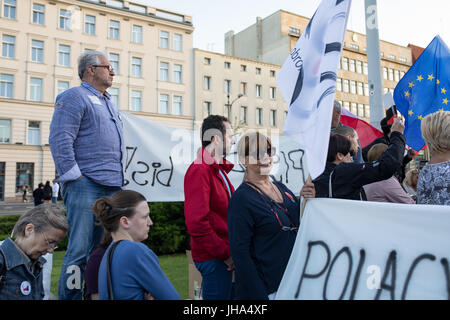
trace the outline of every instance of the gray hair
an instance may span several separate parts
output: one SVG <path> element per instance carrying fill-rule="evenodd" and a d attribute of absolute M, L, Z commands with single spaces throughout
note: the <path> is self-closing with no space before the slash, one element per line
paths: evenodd
<path fill-rule="evenodd" d="M 66 234 L 69 229 L 69 225 L 64 212 L 64 207 L 57 204 L 49 203 L 45 203 L 35 207 L 27 212 L 21 216 L 15 225 L 12 233 L 12 237 L 22 238 L 25 233 L 25 229 L 28 224 L 32 224 L 35 228 L 37 232 L 41 233 L 50 228 L 53 228 L 64 231 Z"/>
<path fill-rule="evenodd" d="M 349 136 L 353 138 L 357 135 L 357 132 L 352 128 L 348 126 L 343 125 L 343 126 L 338 127 L 334 130 L 333 134 L 340 134 L 345 136 Z"/>
<path fill-rule="evenodd" d="M 337 111 L 341 111 L 341 103 L 339 101 L 335 100 L 334 101 L 334 109 Z"/>
<path fill-rule="evenodd" d="M 100 64 L 99 56 L 103 56 L 107 59 L 106 54 L 98 51 L 90 51 L 83 53 L 78 59 L 78 74 L 81 81 L 83 77 L 85 72 L 89 66 L 96 65 Z"/>

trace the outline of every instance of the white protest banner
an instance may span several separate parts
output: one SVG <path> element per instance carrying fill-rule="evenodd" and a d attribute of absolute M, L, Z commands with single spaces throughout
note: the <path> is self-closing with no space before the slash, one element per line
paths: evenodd
<path fill-rule="evenodd" d="M 277 294 L 276 299 L 450 299 L 450 271 L 449 267 L 450 253 L 450 214 L 448 206 L 419 205 L 367 202 L 336 199 L 310 199 L 306 206 L 305 217 L 302 221 L 295 245 Z"/>
<path fill-rule="evenodd" d="M 125 184 L 125 188 L 141 192 L 149 202 L 161 202 L 184 201 L 184 176 L 189 166 L 197 157 L 197 152 L 201 146 L 199 131 L 182 129 L 164 125 L 122 111 L 121 116 L 124 126 L 124 144 L 125 142 L 123 161 Z M 284 182 L 297 196 L 308 175 L 304 157 L 304 150 L 298 144 L 283 136 L 271 136 L 272 144 L 277 148 L 277 153 L 274 158 L 274 165 L 271 173 L 272 179 Z M 244 168 L 239 164 L 236 149 L 236 144 L 227 159 L 236 165 L 228 176 L 236 189 L 243 181 Z M 264 130 L 260 131 L 265 134 Z"/>
<path fill-rule="evenodd" d="M 277 79 L 278 85 L 285 101 L 290 106 L 284 127 L 283 133 L 304 146 L 311 176 L 314 179 L 322 173 L 325 167 L 330 131 L 338 64 L 341 55 L 351 0 L 323 0 L 280 70 Z"/>

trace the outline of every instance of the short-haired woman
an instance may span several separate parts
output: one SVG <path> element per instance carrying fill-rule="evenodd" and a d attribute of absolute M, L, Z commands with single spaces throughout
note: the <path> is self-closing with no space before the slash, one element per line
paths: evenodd
<path fill-rule="evenodd" d="M 55 247 L 65 236 L 68 230 L 69 226 L 64 213 L 64 208 L 56 204 L 46 203 L 35 207 L 21 216 L 15 225 L 13 231 L 11 238 L 7 238 L 0 246 L 0 300 L 42 300 L 45 294 L 42 281 L 43 279 L 43 264 L 47 262 L 42 256 L 48 253 L 53 253 Z"/>
<path fill-rule="evenodd" d="M 422 135 L 429 150 L 431 156 L 430 160 L 419 173 L 417 188 L 417 202 L 420 204 L 450 205 L 450 111 L 440 111 L 428 115 L 423 118 L 421 125 Z"/>
<path fill-rule="evenodd" d="M 128 190 L 122 190 L 115 193 L 110 197 L 103 197 L 96 200 L 93 206 L 94 213 L 105 229 L 110 232 L 113 241 L 103 256 L 99 271 L 98 289 L 100 300 L 145 300 L 150 296 L 156 299 L 171 300 L 180 298 L 178 293 L 162 271 L 157 257 L 151 249 L 141 242 L 148 237 L 149 228 L 153 224 L 149 215 L 149 207 L 145 197 L 136 191 Z M 113 296 L 109 295 L 108 282 L 108 268 L 109 254 L 113 246 L 115 247 L 109 268 Z"/>
<path fill-rule="evenodd" d="M 242 135 L 238 145 L 238 158 L 245 168 L 244 181 L 235 192 L 232 197 L 228 209 L 228 226 L 231 254 L 235 264 L 236 276 L 236 299 L 266 299 L 273 298 L 278 288 L 295 242 L 300 221 L 300 203 L 292 192 L 282 182 L 272 182 L 269 177 L 275 149 L 271 144 L 270 139 L 257 132 Z M 315 197 L 314 184 L 307 183 L 302 188 L 301 195 L 307 198 Z"/>
<path fill-rule="evenodd" d="M 414 204 L 415 202 L 405 191 L 396 177 L 392 176 L 390 178 L 369 184 L 363 186 L 366 196 L 368 201 L 381 202 L 399 203 Z M 373 162 L 379 160 L 384 151 L 389 147 L 385 143 L 380 143 L 372 146 L 367 155 L 369 162 Z"/>

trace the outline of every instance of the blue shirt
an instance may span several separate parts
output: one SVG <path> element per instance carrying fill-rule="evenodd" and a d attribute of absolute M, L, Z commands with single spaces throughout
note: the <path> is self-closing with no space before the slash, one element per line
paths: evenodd
<path fill-rule="evenodd" d="M 62 184 L 74 180 L 83 175 L 102 185 L 109 186 L 123 186 L 122 162 L 123 132 L 123 125 L 118 111 L 113 105 L 107 92 L 103 94 L 90 84 L 83 81 L 81 86 L 68 89 L 57 96 L 52 121 L 50 127 L 49 143 L 56 168 L 60 176 L 56 181 Z"/>
<path fill-rule="evenodd" d="M 300 205 L 294 194 L 282 183 L 274 182 L 283 196 L 283 203 L 280 207 L 287 210 L 290 217 L 281 209 L 266 195 L 261 195 L 246 183 L 242 183 L 234 193 L 230 201 L 228 209 L 228 227 L 231 255 L 235 264 L 236 286 L 236 300 L 268 300 L 268 295 L 277 291 L 292 251 L 297 234 L 293 231 L 282 231 L 282 226 L 299 226 Z"/>
<path fill-rule="evenodd" d="M 142 243 L 126 240 L 119 243 L 114 251 L 111 268 L 112 287 L 115 300 L 144 300 L 144 293 L 150 293 L 156 300 L 179 300 L 180 296 L 176 290 L 160 268 L 159 262 L 157 257 L 152 250 Z M 100 300 L 108 300 L 107 273 L 107 259 L 111 246 L 114 242 L 108 248 L 102 259 L 98 275 L 98 288 Z"/>

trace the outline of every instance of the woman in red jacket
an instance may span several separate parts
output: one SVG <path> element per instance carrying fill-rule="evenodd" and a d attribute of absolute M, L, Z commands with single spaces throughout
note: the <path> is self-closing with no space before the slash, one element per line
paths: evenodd
<path fill-rule="evenodd" d="M 227 219 L 227 210 L 229 201 L 235 189 L 226 175 L 232 170 L 234 165 L 226 160 L 225 156 L 230 152 L 231 146 L 235 143 L 233 139 L 233 131 L 229 122 L 224 116 L 212 115 L 204 119 L 201 130 L 202 138 L 202 147 L 198 154 L 198 158 L 189 166 L 184 179 L 184 189 L 185 199 L 184 206 L 185 222 L 189 233 L 192 257 L 197 268 L 202 275 L 202 295 L 204 300 L 223 300 L 231 298 L 232 271 L 234 267 L 230 252 L 228 236 Z"/>

